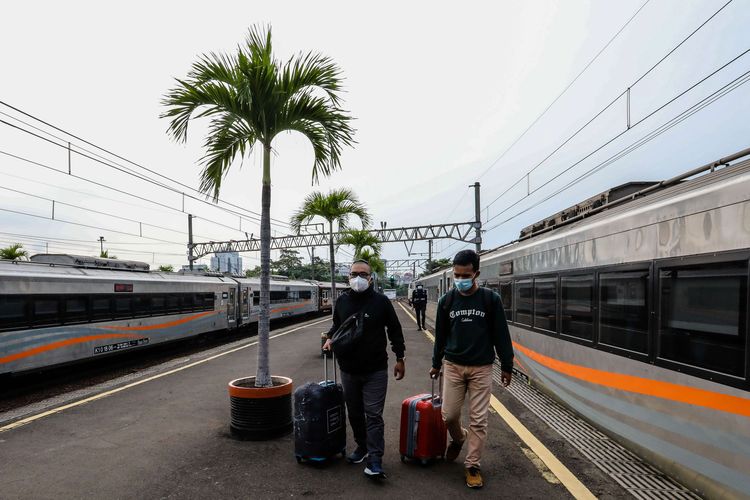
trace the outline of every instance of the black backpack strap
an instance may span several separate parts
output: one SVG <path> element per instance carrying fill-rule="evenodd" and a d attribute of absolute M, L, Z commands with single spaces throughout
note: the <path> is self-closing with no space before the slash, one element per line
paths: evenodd
<path fill-rule="evenodd" d="M 494 328 L 494 319 L 495 313 L 493 301 L 493 297 L 494 293 L 492 289 L 482 287 L 483 293 L 483 299 L 484 305 L 487 315 L 487 321 L 490 326 L 490 328 Z"/>
<path fill-rule="evenodd" d="M 442 307 L 444 311 L 449 312 L 453 302 L 454 298 L 455 289 L 452 288 L 452 289 L 447 292 Z"/>

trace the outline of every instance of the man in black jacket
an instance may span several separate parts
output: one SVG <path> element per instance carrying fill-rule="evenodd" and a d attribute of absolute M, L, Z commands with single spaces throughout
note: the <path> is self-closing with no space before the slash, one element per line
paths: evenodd
<path fill-rule="evenodd" d="M 372 477 L 386 477 L 381 464 L 384 451 L 384 424 L 382 416 L 388 381 L 388 367 L 387 338 L 391 343 L 391 347 L 396 357 L 394 372 L 395 380 L 401 380 L 405 373 L 404 356 L 405 348 L 401 325 L 389 299 L 373 290 L 371 268 L 366 261 L 359 260 L 353 263 L 350 272 L 350 290 L 340 296 L 335 303 L 333 322 L 323 349 L 330 350 L 330 339 L 342 323 L 353 314 L 363 312 L 364 335 L 358 340 L 354 352 L 346 356 L 337 357 L 339 365 L 348 414 L 357 447 L 346 459 L 351 463 L 360 463 L 367 459 L 365 474 Z"/>
<path fill-rule="evenodd" d="M 424 289 L 422 284 L 417 284 L 412 294 L 412 297 L 410 302 L 415 311 L 419 331 L 426 328 L 425 324 L 425 320 L 427 301 L 427 293 Z"/>

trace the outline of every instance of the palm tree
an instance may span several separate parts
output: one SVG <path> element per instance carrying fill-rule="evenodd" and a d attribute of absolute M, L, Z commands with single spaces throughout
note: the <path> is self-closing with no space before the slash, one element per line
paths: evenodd
<path fill-rule="evenodd" d="M 316 53 L 299 54 L 282 63 L 273 57 L 270 26 L 266 29 L 252 27 L 243 45 L 233 54 L 203 54 L 195 63 L 185 79 L 177 80 L 177 84 L 162 100 L 167 109 L 161 116 L 171 119 L 168 133 L 176 142 L 186 142 L 189 122 L 193 119 L 204 117 L 210 118 L 207 136 L 204 143 L 205 153 L 200 161 L 203 167 L 200 189 L 217 200 L 222 181 L 237 156 L 244 158 L 257 146 L 263 149 L 263 170 L 261 202 L 261 275 L 258 364 L 255 384 L 259 387 L 271 387 L 268 354 L 270 299 L 270 226 L 271 178 L 270 163 L 273 139 L 282 132 L 296 131 L 308 138 L 313 148 L 312 182 L 317 182 L 319 175 L 327 176 L 340 167 L 340 157 L 343 147 L 354 144 L 349 113 L 340 108 L 341 70 L 331 59 Z"/>
<path fill-rule="evenodd" d="M 379 255 L 382 249 L 382 242 L 373 234 L 366 230 L 348 229 L 345 233 L 343 237 L 339 238 L 338 242 L 339 244 L 350 245 L 354 247 L 354 255 L 356 259 L 360 259 L 362 251 L 368 248 L 372 250 L 372 254 L 376 256 Z"/>
<path fill-rule="evenodd" d="M 292 216 L 290 224 L 293 230 L 299 233 L 303 224 L 309 223 L 314 217 L 321 217 L 329 223 L 329 243 L 331 278 L 331 300 L 335 300 L 335 267 L 334 244 L 334 222 L 336 222 L 339 231 L 347 231 L 350 215 L 356 215 L 360 220 L 364 229 L 371 223 L 371 218 L 365 207 L 350 189 L 338 189 L 330 191 L 327 195 L 320 192 L 314 192 L 308 195 L 299 210 Z"/>
<path fill-rule="evenodd" d="M 23 244 L 17 243 L 4 248 L 0 249 L 0 259 L 15 260 L 21 260 L 28 257 L 28 252 L 25 250 L 23 250 Z"/>
<path fill-rule="evenodd" d="M 113 255 L 110 255 L 108 250 L 104 250 L 100 252 L 100 258 L 117 259 L 117 256 Z"/>

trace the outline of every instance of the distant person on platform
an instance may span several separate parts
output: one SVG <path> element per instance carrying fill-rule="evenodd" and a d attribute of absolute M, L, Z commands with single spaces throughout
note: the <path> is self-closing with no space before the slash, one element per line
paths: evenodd
<path fill-rule="evenodd" d="M 357 341 L 355 351 L 350 355 L 337 357 L 340 369 L 344 395 L 351 427 L 357 447 L 347 458 L 348 463 L 358 464 L 368 459 L 364 472 L 367 476 L 385 478 L 382 462 L 385 446 L 383 412 L 388 382 L 388 364 L 387 339 L 391 344 L 391 348 L 396 358 L 394 374 L 396 380 L 401 380 L 405 373 L 404 357 L 405 347 L 401 326 L 391 301 L 385 296 L 373 290 L 370 264 L 363 260 L 358 260 L 352 264 L 350 272 L 350 289 L 339 297 L 335 304 L 333 323 L 323 350 L 331 349 L 331 338 L 345 320 L 354 314 L 363 311 L 364 330 L 361 339 Z"/>
<path fill-rule="evenodd" d="M 463 250 L 454 256 L 453 269 L 455 289 L 448 292 L 439 301 L 437 310 L 434 351 L 430 376 L 436 378 L 443 366 L 444 382 L 442 413 L 452 440 L 446 451 L 446 460 L 453 461 L 458 457 L 464 443 L 468 440 L 468 449 L 464 463 L 466 485 L 471 488 L 479 488 L 483 486 L 480 470 L 480 461 L 487 433 L 488 410 L 491 396 L 493 365 L 496 354 L 501 361 L 501 384 L 506 387 L 511 383 L 514 354 L 502 303 L 498 294 L 490 289 L 479 287 L 476 281 L 479 275 L 479 256 L 473 250 Z M 467 391 L 469 399 L 469 429 L 462 428 L 461 413 Z"/>
<path fill-rule="evenodd" d="M 412 307 L 414 308 L 418 326 L 418 330 L 426 329 L 425 322 L 425 318 L 427 302 L 427 293 L 422 284 L 417 284 L 412 293 L 411 302 Z"/>

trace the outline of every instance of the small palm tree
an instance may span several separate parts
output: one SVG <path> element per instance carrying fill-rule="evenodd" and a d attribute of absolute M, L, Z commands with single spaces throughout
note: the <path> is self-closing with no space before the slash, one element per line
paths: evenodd
<path fill-rule="evenodd" d="M 356 259 L 360 259 L 362 251 L 368 248 L 372 250 L 372 255 L 378 256 L 382 249 L 382 242 L 374 235 L 366 230 L 350 229 L 345 232 L 343 237 L 339 238 L 338 243 L 340 244 L 349 245 L 354 247 L 354 255 Z"/>
<path fill-rule="evenodd" d="M 23 244 L 17 243 L 4 248 L 0 249 L 0 259 L 15 260 L 22 260 L 28 258 L 28 252 L 25 250 L 23 250 Z"/>
<path fill-rule="evenodd" d="M 158 270 L 161 272 L 174 272 L 174 268 L 173 265 L 169 264 L 167 265 L 161 265 Z"/>
<path fill-rule="evenodd" d="M 299 210 L 292 216 L 290 224 L 293 230 L 299 233 L 303 224 L 309 223 L 314 217 L 321 217 L 329 223 L 329 247 L 330 257 L 332 301 L 335 297 L 335 280 L 334 223 L 336 223 L 340 232 L 348 229 L 349 218 L 355 214 L 360 220 L 363 228 L 368 226 L 371 222 L 371 218 L 365 207 L 350 189 L 337 189 L 325 194 L 318 192 L 314 192 L 308 195 Z"/>
<path fill-rule="evenodd" d="M 340 108 L 341 70 L 330 58 L 315 53 L 299 54 L 282 63 L 273 57 L 270 27 L 266 30 L 255 27 L 250 30 L 245 42 L 234 54 L 210 54 L 199 57 L 185 79 L 177 80 L 177 84 L 162 100 L 167 109 L 162 116 L 171 120 L 168 132 L 176 142 L 186 142 L 188 126 L 192 119 L 204 117 L 211 119 L 204 145 L 205 153 L 202 159 L 201 190 L 217 200 L 222 181 L 237 156 L 244 158 L 257 146 L 263 149 L 263 169 L 261 203 L 261 275 L 258 364 L 255 384 L 259 387 L 272 386 L 268 355 L 270 304 L 270 244 L 271 166 L 272 140 L 282 132 L 299 132 L 312 143 L 314 158 L 312 180 L 316 183 L 320 174 L 327 176 L 340 167 L 340 156 L 344 146 L 352 146 L 354 132 L 350 125 L 351 116 Z"/>
<path fill-rule="evenodd" d="M 113 255 L 110 255 L 108 250 L 104 250 L 100 252 L 100 258 L 117 259 L 117 256 Z"/>

